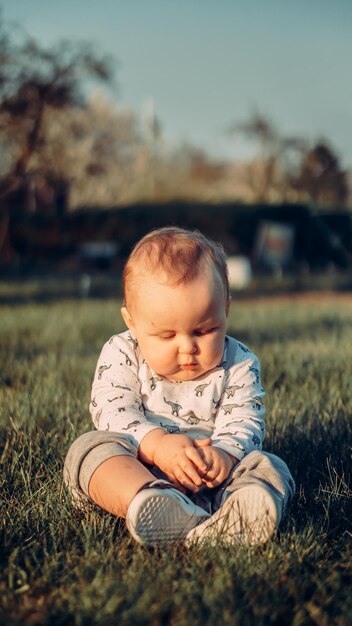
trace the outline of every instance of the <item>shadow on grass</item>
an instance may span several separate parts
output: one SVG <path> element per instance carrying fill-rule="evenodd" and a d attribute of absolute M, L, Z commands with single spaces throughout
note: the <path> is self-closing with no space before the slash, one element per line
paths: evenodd
<path fill-rule="evenodd" d="M 296 524 L 296 530 L 300 531 L 309 523 L 316 524 L 338 538 L 349 527 L 352 516 L 352 459 L 351 455 L 352 443 L 352 416 L 341 415 L 323 421 L 314 416 L 298 424 L 294 422 L 280 425 L 280 429 L 274 426 L 269 431 L 265 444 L 266 451 L 275 453 L 286 462 L 295 480 L 297 489 L 291 512 Z"/>

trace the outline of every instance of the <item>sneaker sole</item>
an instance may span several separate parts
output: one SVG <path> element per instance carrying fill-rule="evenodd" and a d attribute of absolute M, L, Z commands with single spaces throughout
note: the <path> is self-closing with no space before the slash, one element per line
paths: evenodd
<path fill-rule="evenodd" d="M 130 505 L 126 519 L 126 524 L 128 529 L 136 541 L 143 545 L 157 545 L 167 543 L 185 538 L 191 529 L 205 520 L 209 518 L 209 515 L 199 507 L 191 503 L 193 510 L 186 510 L 190 506 L 186 501 L 183 505 L 173 494 L 166 491 L 161 492 L 156 490 L 154 494 L 149 492 L 153 490 L 147 490 L 149 491 L 147 500 L 142 492 L 135 497 Z"/>

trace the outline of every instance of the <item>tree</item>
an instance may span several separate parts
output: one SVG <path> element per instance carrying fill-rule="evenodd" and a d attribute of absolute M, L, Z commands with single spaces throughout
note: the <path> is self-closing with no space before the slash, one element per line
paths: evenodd
<path fill-rule="evenodd" d="M 290 198 L 290 187 L 288 174 L 292 175 L 297 168 L 305 149 L 305 143 L 302 139 L 294 137 L 288 137 L 281 135 L 273 123 L 260 113 L 255 112 L 246 121 L 232 124 L 229 130 L 230 135 L 234 136 L 241 134 L 260 145 L 258 158 L 248 163 L 245 170 L 246 181 L 253 193 L 255 202 L 269 202 L 274 199 L 284 201 Z"/>
<path fill-rule="evenodd" d="M 112 60 L 109 58 L 96 55 L 89 44 L 77 44 L 67 41 L 59 43 L 52 48 L 44 48 L 28 35 L 20 31 L 11 31 L 0 18 L 0 139 L 5 156 L 2 160 L 0 170 L 0 199 L 3 201 L 20 188 L 29 188 L 32 174 L 30 167 L 32 157 L 45 141 L 43 133 L 44 118 L 48 110 L 61 111 L 73 106 L 81 106 L 84 100 L 83 87 L 84 79 L 97 79 L 106 83 L 113 80 Z"/>
<path fill-rule="evenodd" d="M 123 109 L 109 101 L 99 93 L 90 98 L 84 107 L 71 107 L 63 111 L 47 110 L 43 122 L 43 133 L 45 140 L 38 148 L 32 160 L 32 167 L 39 173 L 45 174 L 36 178 L 36 189 L 38 194 L 44 192 L 49 180 L 67 180 L 69 185 L 68 209 L 72 210 L 78 207 L 107 207 L 131 201 L 136 188 L 136 182 L 139 175 L 139 159 L 145 148 L 140 135 L 138 121 L 134 112 L 130 109 Z"/>
<path fill-rule="evenodd" d="M 246 122 L 233 124 L 230 128 L 230 134 L 235 135 L 240 133 L 259 144 L 259 153 L 258 158 L 246 164 L 244 171 L 246 182 L 253 192 L 255 202 L 283 202 L 287 201 L 302 202 L 310 202 L 317 206 L 341 207 L 346 204 L 349 192 L 347 174 L 342 168 L 338 157 L 328 142 L 322 141 L 312 144 L 299 137 L 287 137 L 278 132 L 273 123 L 260 114 L 254 113 Z"/>
<path fill-rule="evenodd" d="M 298 176 L 292 178 L 292 183 L 299 192 L 303 192 L 315 206 L 336 207 L 340 208 L 346 205 L 349 191 L 348 186 L 347 173 L 342 168 L 338 157 L 334 152 L 331 146 L 326 141 L 320 141 L 306 152 L 303 158 Z"/>

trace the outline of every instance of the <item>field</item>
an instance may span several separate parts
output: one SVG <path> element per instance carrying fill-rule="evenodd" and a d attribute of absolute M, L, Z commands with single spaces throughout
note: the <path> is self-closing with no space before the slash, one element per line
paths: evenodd
<path fill-rule="evenodd" d="M 122 521 L 93 507 L 81 514 L 73 510 L 62 482 L 62 462 L 72 440 L 92 426 L 87 410 L 91 380 L 99 351 L 106 338 L 123 328 L 115 300 L 66 300 L 1 307 L 1 361 L 0 388 L 1 528 L 0 622 L 3 626 L 40 624 L 146 626 L 309 626 L 349 626 L 352 622 L 352 296 L 322 294 L 303 298 L 268 298 L 234 303 L 229 322 L 229 331 L 247 344 L 260 356 L 268 410 L 265 448 L 286 460 L 297 482 L 297 494 L 289 516 L 276 537 L 263 547 L 187 549 L 180 544 L 165 550 L 146 550 L 132 542 Z"/>

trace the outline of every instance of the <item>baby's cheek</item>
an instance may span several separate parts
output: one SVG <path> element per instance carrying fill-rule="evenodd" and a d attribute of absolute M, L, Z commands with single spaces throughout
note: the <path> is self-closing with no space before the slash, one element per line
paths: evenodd
<path fill-rule="evenodd" d="M 219 362 L 221 360 L 223 353 L 223 343 L 217 339 L 215 339 L 209 349 L 209 356 L 211 355 L 212 359 Z"/>
<path fill-rule="evenodd" d="M 158 371 L 160 375 L 167 375 L 174 370 L 177 358 L 174 354 L 170 354 L 170 352 L 165 350 L 165 348 L 158 346 L 154 346 L 153 350 L 150 353 L 150 360 L 147 359 L 148 364 L 157 372 Z"/>

